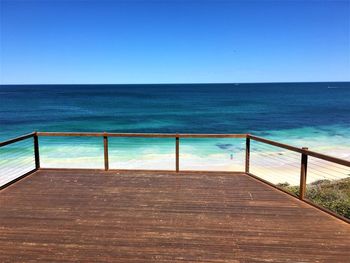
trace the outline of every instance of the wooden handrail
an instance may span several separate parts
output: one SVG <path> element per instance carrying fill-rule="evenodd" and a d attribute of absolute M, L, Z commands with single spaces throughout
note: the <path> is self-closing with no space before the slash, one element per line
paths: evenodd
<path fill-rule="evenodd" d="M 292 151 L 300 153 L 303 153 L 303 150 L 300 148 L 292 146 L 287 144 L 281 143 L 271 140 L 256 136 L 248 134 L 247 137 L 256 141 L 258 141 L 267 144 L 272 145 L 277 147 L 286 149 Z"/>
<path fill-rule="evenodd" d="M 105 136 L 105 133 L 99 133 L 81 132 L 37 132 L 37 135 L 40 136 L 47 136 L 52 137 L 56 136 L 61 137 L 97 137 L 101 137 Z"/>
<path fill-rule="evenodd" d="M 302 153 L 307 155 L 310 156 L 327 161 L 331 162 L 345 166 L 350 167 L 350 161 L 348 161 L 344 159 L 342 159 L 335 157 L 323 154 L 308 150 L 302 150 Z"/>
<path fill-rule="evenodd" d="M 179 138 L 246 138 L 247 136 L 247 134 L 178 134 Z"/>
<path fill-rule="evenodd" d="M 281 148 L 307 155 L 327 161 L 331 162 L 350 167 L 350 161 L 349 161 L 335 157 L 323 154 L 308 150 L 307 148 L 300 148 L 285 144 L 274 141 L 267 139 L 251 135 L 246 135 L 251 139 L 261 142 Z"/>
<path fill-rule="evenodd" d="M 0 147 L 2 147 L 13 143 L 27 139 L 34 136 L 35 134 L 35 132 L 34 132 L 24 135 L 11 139 L 1 142 L 0 143 Z"/>
<path fill-rule="evenodd" d="M 70 137 L 80 137 L 84 136 L 91 137 L 102 137 L 106 136 L 111 137 L 142 137 L 163 138 L 177 138 L 175 137 L 184 138 L 246 138 L 248 134 L 188 134 L 154 133 L 105 133 L 75 132 L 37 132 L 38 136 L 47 136 Z"/>
<path fill-rule="evenodd" d="M 34 132 L 32 133 L 15 138 L 6 141 L 0 142 L 0 147 L 26 139 L 31 137 L 38 136 L 46 136 L 69 137 L 123 137 L 166 138 L 247 138 L 267 144 L 303 154 L 331 162 L 350 167 L 350 161 L 327 155 L 305 149 L 278 142 L 271 140 L 248 134 L 176 134 L 168 133 L 170 134 L 162 133 L 114 133 L 92 132 Z M 245 160 L 249 163 L 249 159 Z"/>

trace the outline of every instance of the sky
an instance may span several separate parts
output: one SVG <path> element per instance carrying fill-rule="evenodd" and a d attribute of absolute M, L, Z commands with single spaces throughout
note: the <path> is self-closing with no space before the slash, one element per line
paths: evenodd
<path fill-rule="evenodd" d="M 333 81 L 350 81 L 350 1 L 325 1 L 319 0 L 269 1 L 265 0 L 255 1 L 211 1 L 169 0 L 159 1 L 63 0 L 59 1 L 49 0 L 0 0 L 0 84 L 91 84 L 158 83 L 212 83 Z"/>

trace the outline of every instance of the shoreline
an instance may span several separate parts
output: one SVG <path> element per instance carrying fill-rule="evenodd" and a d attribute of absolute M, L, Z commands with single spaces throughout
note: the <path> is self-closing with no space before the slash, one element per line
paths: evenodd
<path fill-rule="evenodd" d="M 255 175 L 275 184 L 280 184 L 287 183 L 292 186 L 299 185 L 300 179 L 300 160 L 297 158 L 292 159 L 286 155 L 280 155 L 280 152 L 275 152 L 262 156 L 258 153 L 251 153 L 250 172 Z M 245 171 L 245 153 L 235 154 L 233 160 L 226 154 L 212 154 L 206 157 L 203 157 L 192 154 L 182 154 L 180 157 L 180 170 L 217 171 Z M 153 154 L 141 155 L 136 158 L 124 156 L 109 155 L 109 169 L 139 169 L 162 170 L 175 170 L 175 153 L 171 154 Z M 308 184 L 321 180 L 339 180 L 350 176 L 350 168 L 325 161 L 310 158 L 308 166 L 307 183 Z M 41 168 L 77 168 L 100 169 L 104 169 L 104 160 L 103 155 L 95 156 L 83 156 L 72 158 L 68 156 L 65 158 L 52 157 L 43 155 L 41 158 Z M 18 172 L 28 171 L 34 168 L 32 161 L 32 157 L 24 157 L 20 159 L 7 159 L 11 161 L 6 163 L 6 159 L 2 159 L 0 172 L 12 174 Z M 12 176 L 4 176 L 1 181 Z M 25 163 L 17 166 L 16 162 Z M 281 158 L 286 158 L 283 162 Z"/>

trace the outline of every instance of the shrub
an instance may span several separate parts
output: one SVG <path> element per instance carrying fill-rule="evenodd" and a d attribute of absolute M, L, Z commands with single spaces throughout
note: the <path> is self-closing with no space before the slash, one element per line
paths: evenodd
<path fill-rule="evenodd" d="M 319 180 L 311 183 L 307 185 L 306 197 L 311 200 L 315 203 L 321 206 L 328 208 L 336 213 L 345 217 L 350 218 L 350 178 L 341 179 L 332 181 L 326 180 Z M 281 183 L 277 185 L 294 194 L 299 195 L 299 186 L 291 186 L 287 183 Z"/>

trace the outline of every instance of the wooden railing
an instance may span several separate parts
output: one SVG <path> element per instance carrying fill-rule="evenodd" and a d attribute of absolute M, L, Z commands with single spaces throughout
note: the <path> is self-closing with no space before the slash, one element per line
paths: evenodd
<path fill-rule="evenodd" d="M 105 133 L 107 132 L 99 133 L 87 133 L 59 132 L 61 133 L 55 132 L 36 132 L 37 136 L 43 136 L 50 137 L 54 136 L 59 137 L 80 137 L 84 136 L 93 137 L 103 137 L 104 153 L 104 169 L 109 171 L 109 164 L 108 137 L 117 137 L 152 138 L 173 138 L 175 143 L 175 171 L 178 172 L 180 171 L 180 142 L 182 138 L 243 138 L 247 138 L 247 134 L 174 134 L 142 133 Z"/>
<path fill-rule="evenodd" d="M 299 194 L 300 199 L 303 199 L 305 195 L 306 179 L 307 174 L 308 156 L 311 156 L 319 159 L 338 164 L 350 167 L 350 161 L 343 159 L 338 158 L 323 154 L 308 150 L 308 148 L 304 147 L 300 148 L 285 144 L 274 141 L 259 137 L 247 134 L 247 157 L 246 172 L 249 173 L 249 151 L 250 153 L 249 147 L 251 139 L 257 141 L 274 146 L 285 149 L 291 151 L 296 152 L 301 154 L 300 180 L 300 196 Z"/>
<path fill-rule="evenodd" d="M 298 198 L 319 208 L 326 212 L 336 216 L 348 222 L 350 220 L 337 215 L 330 211 L 313 203 L 305 198 L 306 188 L 306 181 L 308 169 L 308 157 L 310 156 L 333 163 L 348 167 L 350 167 L 350 161 L 338 158 L 312 151 L 305 147 L 301 148 L 248 134 L 179 134 L 175 133 L 171 134 L 159 133 L 111 133 L 103 132 L 99 133 L 91 132 L 87 133 L 71 132 L 35 132 L 6 141 L 0 143 L 0 148 L 29 138 L 33 138 L 35 168 L 32 172 L 40 169 L 39 137 L 103 137 L 104 159 L 104 170 L 110 170 L 109 165 L 109 152 L 108 147 L 109 145 L 108 138 L 113 137 L 128 137 L 151 138 L 174 138 L 175 164 L 174 172 L 179 173 L 180 171 L 180 146 L 182 138 L 242 138 L 246 140 L 245 161 L 245 173 L 272 186 L 290 194 L 282 188 L 271 183 L 250 172 L 251 164 L 251 141 L 255 141 L 287 150 L 293 152 L 300 153 L 300 176 L 299 193 Z M 22 175 L 18 177 L 21 178 L 26 175 Z"/>
<path fill-rule="evenodd" d="M 5 173 L 2 168 L 2 164 L 4 164 L 6 160 L 7 159 L 0 154 L 0 159 L 1 163 L 0 168 L 0 177 L 4 175 L 3 172 L 6 175 L 10 174 L 10 181 L 5 182 L 4 184 L 0 184 L 0 190 L 15 182 L 36 171 L 40 168 L 39 144 L 37 132 L 33 132 L 28 134 L 11 139 L 6 141 L 0 142 L 0 150 L 2 150 L 1 148 L 25 141 L 28 141 L 29 139 L 33 139 L 33 150 L 34 154 L 33 159 L 33 164 L 34 168 L 29 170 L 30 171 L 23 172 L 23 169 L 19 169 L 11 170 L 5 169 Z M 21 163 L 19 160 L 17 165 Z M 18 168 L 17 166 L 14 168 Z"/>
<path fill-rule="evenodd" d="M 35 168 L 38 169 L 40 168 L 40 164 L 39 147 L 38 134 L 35 132 L 34 132 L 14 138 L 6 141 L 0 142 L 0 148 L 18 142 L 26 140 L 30 138 L 34 138 L 33 139 L 34 154 L 35 160 Z"/>

